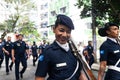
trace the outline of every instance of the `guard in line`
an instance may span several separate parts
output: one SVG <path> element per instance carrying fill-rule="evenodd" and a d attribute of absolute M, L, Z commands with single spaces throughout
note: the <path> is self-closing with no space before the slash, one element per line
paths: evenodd
<path fill-rule="evenodd" d="M 91 67 L 94 62 L 94 53 L 92 43 L 92 41 L 88 41 L 88 44 L 84 50 L 84 53 L 86 51 L 87 52 L 87 56 L 85 56 L 86 59 L 90 67 L 91 69 Z"/>
<path fill-rule="evenodd" d="M 27 67 L 27 64 L 26 53 L 28 53 L 28 48 L 26 44 L 22 39 L 23 39 L 23 35 L 21 34 L 18 35 L 18 40 L 17 41 L 13 43 L 12 55 L 12 59 L 14 63 L 15 61 L 15 74 L 16 80 L 20 80 L 19 75 L 20 73 L 20 77 L 23 78 L 23 74 L 25 71 Z M 21 63 L 23 67 L 21 71 L 19 71 L 20 67 L 20 63 Z"/>
<path fill-rule="evenodd" d="M 47 80 L 79 80 L 80 76 L 82 75 L 81 70 L 82 69 L 81 66 L 73 54 L 70 47 L 69 46 L 68 41 L 71 35 L 71 31 L 75 28 L 74 27 L 72 20 L 69 17 L 65 15 L 59 14 L 57 17 L 57 19 L 55 23 L 55 28 L 54 26 L 53 31 L 55 34 L 55 38 L 56 38 L 54 42 L 45 48 L 41 55 L 40 55 L 37 68 L 35 75 L 35 80 L 45 80 L 45 78 L 48 72 L 49 78 L 48 76 Z M 80 79 L 83 80 L 85 79 Z"/>
<path fill-rule="evenodd" d="M 5 54 L 5 58 L 6 68 L 6 75 L 9 75 L 9 67 L 11 71 L 12 70 L 13 62 L 11 61 L 10 67 L 9 64 L 9 59 L 13 60 L 12 59 L 12 53 L 13 43 L 11 41 L 11 37 L 9 36 L 8 35 L 7 40 L 4 45 L 3 50 Z"/>
<path fill-rule="evenodd" d="M 48 46 L 47 42 L 45 41 L 47 40 L 43 40 L 43 42 L 39 47 L 39 55 L 43 52 L 47 45 Z"/>
<path fill-rule="evenodd" d="M 31 47 L 33 59 L 33 66 L 37 65 L 35 64 L 38 58 L 37 50 L 38 48 L 34 40 L 32 47 Z"/>
<path fill-rule="evenodd" d="M 3 46 L 2 39 L 0 37 L 0 69 L 1 67 L 4 59 Z"/>
<path fill-rule="evenodd" d="M 98 74 L 98 80 L 120 80 L 120 46 L 119 42 L 120 42 L 118 38 L 119 36 L 119 26 L 116 24 L 111 22 L 107 22 L 109 23 L 106 23 L 104 27 L 99 29 L 98 32 L 100 36 L 105 37 L 106 35 L 107 39 L 107 40 L 103 42 L 101 46 L 100 47 L 100 68 Z M 105 69 L 106 71 L 106 66 L 108 66 L 108 69 L 106 73 L 105 78 L 104 77 Z"/>

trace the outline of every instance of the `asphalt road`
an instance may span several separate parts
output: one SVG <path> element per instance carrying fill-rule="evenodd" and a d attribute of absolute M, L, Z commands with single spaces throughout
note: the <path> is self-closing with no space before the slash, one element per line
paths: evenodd
<path fill-rule="evenodd" d="M 32 58 L 28 59 L 27 63 L 28 61 L 28 67 L 23 76 L 23 79 L 21 80 L 35 80 L 34 77 L 35 79 L 34 73 L 35 75 L 36 67 L 37 66 L 33 66 L 32 62 Z M 6 75 L 5 68 L 5 62 L 3 62 L 2 67 L 0 69 L 0 80 L 15 80 L 15 69 L 13 65 L 13 67 L 12 72 L 11 70 L 9 75 Z M 20 70 L 22 68 L 21 64 L 20 66 Z"/>
<path fill-rule="evenodd" d="M 32 56 L 26 61 L 28 62 L 28 66 L 26 71 L 25 72 L 23 76 L 23 79 L 21 80 L 35 80 L 34 77 L 35 79 L 34 73 L 35 75 L 36 67 L 38 66 L 33 66 L 32 61 Z M 13 65 L 13 70 L 9 72 L 11 73 L 8 75 L 6 75 L 5 68 L 5 61 L 4 61 L 1 68 L 0 69 L 0 80 L 15 80 L 15 72 L 14 68 L 15 69 Z M 92 70 L 93 73 L 96 78 L 97 78 L 98 72 L 99 71 Z M 21 64 L 20 66 L 20 70 L 22 68 Z"/>

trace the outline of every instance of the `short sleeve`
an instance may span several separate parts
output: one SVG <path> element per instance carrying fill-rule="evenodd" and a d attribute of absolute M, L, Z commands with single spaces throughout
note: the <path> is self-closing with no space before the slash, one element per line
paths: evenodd
<path fill-rule="evenodd" d="M 41 77 L 45 77 L 48 71 L 48 66 L 49 58 L 45 52 L 41 54 L 38 59 L 38 65 L 36 71 L 35 76 Z"/>
<path fill-rule="evenodd" d="M 29 49 L 29 47 L 26 43 L 26 49 Z"/>
<path fill-rule="evenodd" d="M 2 42 L 2 47 L 5 48 L 6 44 L 6 42 L 4 42 L 3 44 Z"/>
<path fill-rule="evenodd" d="M 14 45 L 12 41 L 11 46 L 12 50 L 14 46 Z"/>
<path fill-rule="evenodd" d="M 25 45 L 25 49 L 29 49 L 29 47 L 23 40 L 23 45 Z"/>
<path fill-rule="evenodd" d="M 2 48 L 4 48 L 4 44 L 2 44 Z"/>
<path fill-rule="evenodd" d="M 106 45 L 101 45 L 100 50 L 100 61 L 107 61 L 107 56 L 108 52 L 107 48 L 108 49 Z"/>
<path fill-rule="evenodd" d="M 15 49 L 16 46 L 14 45 L 17 43 L 13 42 L 15 43 L 12 43 L 12 49 Z"/>
<path fill-rule="evenodd" d="M 42 45 L 41 46 L 40 44 L 39 49 L 42 49 Z"/>

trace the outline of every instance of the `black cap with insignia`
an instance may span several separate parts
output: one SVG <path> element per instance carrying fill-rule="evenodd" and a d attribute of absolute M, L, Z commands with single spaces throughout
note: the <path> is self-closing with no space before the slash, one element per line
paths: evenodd
<path fill-rule="evenodd" d="M 71 29 L 74 29 L 74 25 L 70 17 L 67 16 L 62 14 L 58 14 L 60 15 L 57 15 L 57 18 L 55 22 L 55 27 L 59 26 L 57 25 L 60 24 L 65 25 L 67 27 Z"/>

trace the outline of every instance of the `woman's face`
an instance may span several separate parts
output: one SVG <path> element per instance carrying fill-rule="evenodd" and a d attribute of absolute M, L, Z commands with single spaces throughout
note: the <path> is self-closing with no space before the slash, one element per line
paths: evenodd
<path fill-rule="evenodd" d="M 2 39 L 0 39 L 0 43 L 2 43 Z"/>
<path fill-rule="evenodd" d="M 61 44 L 65 44 L 69 39 L 71 35 L 71 29 L 70 29 L 67 27 L 63 25 L 59 25 L 53 29 L 53 31 L 55 34 L 56 40 Z"/>
<path fill-rule="evenodd" d="M 119 34 L 119 30 L 117 26 L 112 26 L 109 28 L 110 29 L 106 31 L 108 35 L 108 37 L 114 38 L 118 38 Z"/>

